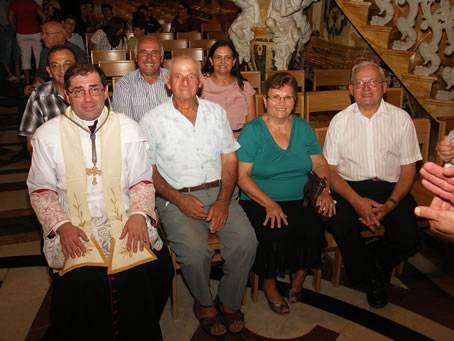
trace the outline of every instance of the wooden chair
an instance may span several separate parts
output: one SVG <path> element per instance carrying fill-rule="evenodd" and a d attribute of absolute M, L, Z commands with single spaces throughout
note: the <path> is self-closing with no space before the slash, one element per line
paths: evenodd
<path fill-rule="evenodd" d="M 386 92 L 383 97 L 385 101 L 402 109 L 403 103 L 404 88 L 388 88 Z"/>
<path fill-rule="evenodd" d="M 316 91 L 318 86 L 349 86 L 351 79 L 351 69 L 314 69 L 313 72 L 313 91 Z"/>
<path fill-rule="evenodd" d="M 225 40 L 229 40 L 228 33 L 226 32 L 222 32 L 216 31 L 218 32 L 209 31 L 211 32 L 206 32 L 206 36 L 205 39 Z"/>
<path fill-rule="evenodd" d="M 171 22 L 166 22 L 161 24 L 161 33 L 169 33 L 171 29 Z"/>
<path fill-rule="evenodd" d="M 222 25 L 218 23 L 202 23 L 201 28 L 201 32 L 222 32 Z"/>
<path fill-rule="evenodd" d="M 166 40 L 172 40 L 174 39 L 174 35 L 173 32 L 163 32 L 159 33 L 151 33 L 146 35 L 149 36 L 150 36 L 156 39 L 161 41 Z"/>
<path fill-rule="evenodd" d="M 297 81 L 298 85 L 298 92 L 304 92 L 305 90 L 305 74 L 304 70 L 285 70 L 285 72 L 287 72 L 293 76 Z M 266 80 L 267 79 L 274 74 L 283 71 L 271 70 L 267 70 L 265 73 Z"/>
<path fill-rule="evenodd" d="M 116 83 L 123 77 L 121 76 L 113 76 L 112 79 L 112 91 L 114 90 Z"/>
<path fill-rule="evenodd" d="M 174 269 L 174 274 L 172 282 L 171 299 L 171 309 L 172 317 L 175 321 L 177 318 L 177 270 L 181 269 L 180 263 L 177 263 L 175 253 L 171 249 L 163 228 L 161 223 L 159 217 L 157 210 L 155 210 L 156 213 L 157 229 L 160 236 L 163 241 L 168 248 L 170 254 Z M 212 258 L 212 264 L 223 261 L 220 252 L 220 241 L 216 234 L 212 234 L 208 232 L 208 247 L 215 252 Z M 244 306 L 246 303 L 246 287 L 242 303 Z"/>
<path fill-rule="evenodd" d="M 188 40 L 186 39 L 176 39 L 172 40 L 165 40 L 161 41 L 163 45 L 164 51 L 168 51 L 169 52 L 173 49 L 186 49 L 188 46 Z"/>
<path fill-rule="evenodd" d="M 171 50 L 171 54 L 172 58 L 179 56 L 185 55 L 186 56 L 191 56 L 194 60 L 199 61 L 203 64 L 204 58 L 203 49 L 201 48 L 176 48 L 178 49 L 173 49 Z"/>
<path fill-rule="evenodd" d="M 349 90 L 333 90 L 329 91 L 325 91 L 305 92 L 305 104 L 304 117 L 310 124 L 312 117 L 312 113 L 336 113 L 346 108 L 350 105 L 352 100 L 350 94 Z"/>
<path fill-rule="evenodd" d="M 122 50 L 92 50 L 91 53 L 91 63 L 93 64 L 97 64 L 102 61 L 116 61 L 127 60 L 127 56 L 126 51 Z"/>
<path fill-rule="evenodd" d="M 201 40 L 202 38 L 202 33 L 200 32 L 177 32 L 176 35 L 177 39 L 181 39 L 196 40 Z"/>
<path fill-rule="evenodd" d="M 204 39 L 206 40 L 198 39 L 190 39 L 189 42 L 189 47 L 192 48 L 202 48 L 208 51 L 211 47 L 217 41 L 214 39 Z"/>
<path fill-rule="evenodd" d="M 121 77 L 125 75 L 129 72 L 134 71 L 137 69 L 136 62 L 134 61 L 130 61 L 125 60 L 121 61 L 101 61 L 97 64 L 102 68 L 106 77 Z"/>
<path fill-rule="evenodd" d="M 89 47 L 89 43 L 94 33 L 95 32 L 91 32 L 89 33 L 85 33 L 85 46 L 87 55 L 91 54 L 90 53 Z"/>
<path fill-rule="evenodd" d="M 244 78 L 245 78 L 256 91 L 257 94 L 261 94 L 261 76 L 260 71 L 242 71 L 241 73 L 243 77 Z"/>

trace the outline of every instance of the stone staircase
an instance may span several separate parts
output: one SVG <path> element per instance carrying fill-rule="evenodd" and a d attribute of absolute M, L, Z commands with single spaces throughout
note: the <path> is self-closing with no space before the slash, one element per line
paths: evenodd
<path fill-rule="evenodd" d="M 439 74 L 423 75 L 413 73 L 417 64 L 416 60 L 421 59 L 417 50 L 399 50 L 390 48 L 393 42 L 391 37 L 396 35 L 396 23 L 400 18 L 405 19 L 408 14 L 408 10 L 404 12 L 405 4 L 402 0 L 403 6 L 397 5 L 397 0 L 389 1 L 390 5 L 394 6 L 394 16 L 390 22 L 384 26 L 371 25 L 371 12 L 376 6 L 370 2 L 338 0 L 335 1 L 344 14 L 362 37 L 393 72 L 406 89 L 413 97 L 435 121 L 440 122 L 440 118 L 452 117 L 454 120 L 454 100 L 443 100 L 434 98 L 434 94 L 437 89 L 441 89 L 445 87 Z M 422 30 L 416 26 L 418 33 L 417 43 L 413 45 L 418 47 L 425 37 L 428 37 L 421 34 Z M 424 18 L 418 17 L 415 24 L 419 26 Z M 442 61 L 447 58 L 441 58 L 441 67 L 445 66 Z M 440 50 L 440 56 L 444 52 Z M 453 8 L 450 12 L 454 12 Z M 421 16 L 421 12 L 417 15 Z"/>

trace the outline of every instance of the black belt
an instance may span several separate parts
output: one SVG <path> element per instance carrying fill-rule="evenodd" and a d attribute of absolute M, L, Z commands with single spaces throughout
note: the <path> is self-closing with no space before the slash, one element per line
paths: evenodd
<path fill-rule="evenodd" d="M 219 187 L 221 184 L 221 180 L 216 180 L 208 183 L 204 183 L 200 185 L 192 187 L 185 187 L 177 190 L 177 191 L 182 192 L 193 192 L 201 190 L 210 189 L 210 188 Z"/>

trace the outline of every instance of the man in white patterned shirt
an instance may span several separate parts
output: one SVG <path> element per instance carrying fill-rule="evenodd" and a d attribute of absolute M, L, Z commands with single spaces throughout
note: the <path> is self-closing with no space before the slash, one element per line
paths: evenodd
<path fill-rule="evenodd" d="M 165 85 L 164 78 L 167 74 L 167 70 L 160 67 L 163 60 L 163 48 L 161 43 L 157 40 L 150 37 L 144 36 L 137 44 L 136 58 L 139 68 L 135 71 L 130 72 L 119 80 L 115 86 L 113 94 L 113 109 L 117 112 L 123 113 L 139 122 L 145 113 L 169 99 Z"/>
<path fill-rule="evenodd" d="M 203 83 L 199 65 L 189 56 L 181 56 L 172 60 L 166 82 L 173 95 L 172 99 L 160 105 L 145 115 L 140 124 L 151 145 L 148 152 L 150 162 L 153 166 L 153 182 L 159 195 L 156 203 L 167 237 L 181 267 L 184 278 L 194 298 L 194 311 L 203 329 L 211 335 L 222 335 L 228 331 L 236 333 L 244 328 L 244 317 L 240 310 L 243 293 L 246 286 L 249 272 L 255 258 L 257 243 L 254 231 L 245 213 L 237 202 L 238 190 L 233 193 L 237 176 L 237 159 L 235 151 L 240 147 L 233 135 L 225 111 L 218 104 L 198 98 L 196 94 Z M 220 240 L 224 275 L 219 284 L 217 298 L 214 302 L 210 289 L 210 279 L 211 259 L 214 252 L 208 246 L 208 233 L 216 233 Z"/>
<path fill-rule="evenodd" d="M 70 48 L 63 45 L 59 45 L 51 48 L 48 57 L 48 64 L 46 69 L 52 79 L 38 87 L 29 97 L 19 128 L 18 135 L 27 136 L 27 148 L 31 155 L 31 140 L 37 128 L 47 121 L 63 113 L 67 107 L 64 97 L 64 75 L 67 69 L 76 62 L 76 57 L 74 53 Z"/>
<path fill-rule="evenodd" d="M 409 192 L 416 173 L 416 162 L 422 159 L 416 133 L 411 117 L 403 110 L 385 102 L 382 98 L 387 89 L 383 70 L 377 65 L 371 62 L 363 62 L 353 67 L 351 84 L 349 88 L 356 102 L 336 115 L 330 123 L 325 141 L 323 153 L 330 167 L 331 185 L 336 203 L 336 214 L 327 225 L 327 230 L 332 233 L 340 249 L 349 281 L 354 285 L 366 279 L 368 285 L 367 298 L 369 305 L 375 308 L 382 307 L 387 304 L 385 285 L 389 280 L 392 268 L 405 258 L 418 250 L 420 242 L 420 235 L 413 212 L 417 204 Z M 366 247 L 360 233 L 362 229 L 370 228 L 373 232 L 379 225 L 385 226 L 385 233 L 383 238 L 370 244 Z"/>

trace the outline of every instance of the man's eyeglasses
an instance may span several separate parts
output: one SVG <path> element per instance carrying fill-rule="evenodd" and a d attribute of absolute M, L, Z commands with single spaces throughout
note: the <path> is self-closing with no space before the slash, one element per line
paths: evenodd
<path fill-rule="evenodd" d="M 82 89 L 77 89 L 70 91 L 68 89 L 68 92 L 76 98 L 80 98 L 85 97 L 86 92 L 88 91 L 88 93 L 92 96 L 99 96 L 103 93 L 104 89 L 105 88 L 95 87 L 93 88 L 89 88 L 88 90 Z"/>
<path fill-rule="evenodd" d="M 275 94 L 277 95 L 267 96 L 272 102 L 276 103 L 280 103 L 283 98 L 285 104 L 290 104 L 294 102 L 295 101 L 295 97 L 294 96 L 290 96 L 280 97 L 282 96 Z"/>
<path fill-rule="evenodd" d="M 62 64 L 56 63 L 52 63 L 51 62 L 50 67 L 52 70 L 59 69 L 62 67 L 63 67 L 65 71 L 66 70 L 71 66 L 74 64 L 71 62 L 65 62 Z"/>
<path fill-rule="evenodd" d="M 366 82 L 361 80 L 353 83 L 353 86 L 356 88 L 364 88 L 366 84 L 371 88 L 377 88 L 383 81 L 374 80 L 370 80 Z"/>

